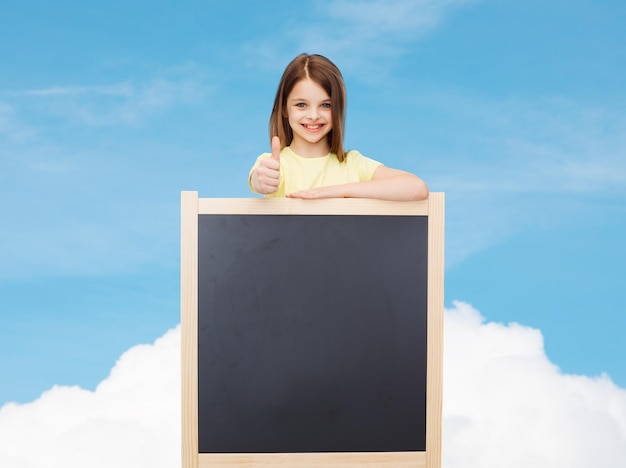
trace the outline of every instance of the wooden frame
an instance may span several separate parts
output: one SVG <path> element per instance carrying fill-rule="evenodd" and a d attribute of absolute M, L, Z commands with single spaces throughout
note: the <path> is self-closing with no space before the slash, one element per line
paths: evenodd
<path fill-rule="evenodd" d="M 444 193 L 431 193 L 428 200 L 416 202 L 393 202 L 377 200 L 353 199 L 314 200 L 245 198 L 239 199 L 201 199 L 196 192 L 181 192 L 181 339 L 182 417 L 182 468 L 198 468 L 244 466 L 249 467 L 324 467 L 391 466 L 440 468 L 442 447 L 441 441 L 442 423 L 444 272 Z M 353 215 L 428 216 L 428 316 L 426 426 L 426 451 L 420 452 L 307 453 L 209 454 L 198 452 L 198 218 L 199 214 L 242 214 Z"/>

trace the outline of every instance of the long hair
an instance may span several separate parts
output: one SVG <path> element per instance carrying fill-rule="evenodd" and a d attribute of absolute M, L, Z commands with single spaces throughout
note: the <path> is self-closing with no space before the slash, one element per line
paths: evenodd
<path fill-rule="evenodd" d="M 336 154 L 339 161 L 343 162 L 346 156 L 343 145 L 343 131 L 345 122 L 346 92 L 343 78 L 340 71 L 329 59 L 320 55 L 303 53 L 292 60 L 285 70 L 280 81 L 274 102 L 269 124 L 270 140 L 274 136 L 279 136 L 282 147 L 288 146 L 293 139 L 293 133 L 289 124 L 286 103 L 288 97 L 295 85 L 300 81 L 308 78 L 322 87 L 330 97 L 331 101 L 332 128 L 327 136 L 330 152 Z"/>

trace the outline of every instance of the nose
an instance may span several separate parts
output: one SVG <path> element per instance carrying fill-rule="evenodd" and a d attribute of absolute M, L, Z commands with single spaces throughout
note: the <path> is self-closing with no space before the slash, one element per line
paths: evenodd
<path fill-rule="evenodd" d="M 319 116 L 319 110 L 314 106 L 313 106 L 309 108 L 309 110 L 308 117 L 312 120 L 316 120 Z"/>

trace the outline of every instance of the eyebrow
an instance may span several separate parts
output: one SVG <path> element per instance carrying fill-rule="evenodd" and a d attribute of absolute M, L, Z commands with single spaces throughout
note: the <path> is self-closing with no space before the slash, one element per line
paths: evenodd
<path fill-rule="evenodd" d="M 296 96 L 291 98 L 290 101 L 302 101 L 309 102 L 309 100 L 304 98 L 301 98 Z M 330 102 L 332 101 L 329 97 L 329 99 L 322 100 L 321 102 Z"/>

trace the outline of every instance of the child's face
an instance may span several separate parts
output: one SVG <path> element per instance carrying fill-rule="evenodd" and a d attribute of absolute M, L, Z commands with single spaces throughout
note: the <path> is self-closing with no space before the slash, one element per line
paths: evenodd
<path fill-rule="evenodd" d="M 296 84 L 287 98 L 287 108 L 289 124 L 293 132 L 292 146 L 313 145 L 326 148 L 324 152 L 328 152 L 328 144 L 326 136 L 332 129 L 332 113 L 330 97 L 320 85 L 309 79 L 303 79 Z"/>

